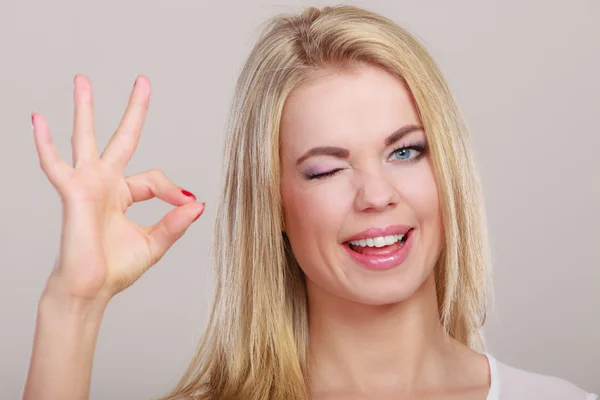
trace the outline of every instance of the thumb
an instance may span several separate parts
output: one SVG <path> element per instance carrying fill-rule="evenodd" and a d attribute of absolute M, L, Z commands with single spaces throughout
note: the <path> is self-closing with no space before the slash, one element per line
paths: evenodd
<path fill-rule="evenodd" d="M 148 233 L 151 239 L 151 247 L 152 259 L 159 260 L 166 252 L 186 231 L 189 227 L 203 212 L 206 204 L 202 203 L 193 202 L 178 207 L 167 213 L 161 220 L 151 227 Z"/>

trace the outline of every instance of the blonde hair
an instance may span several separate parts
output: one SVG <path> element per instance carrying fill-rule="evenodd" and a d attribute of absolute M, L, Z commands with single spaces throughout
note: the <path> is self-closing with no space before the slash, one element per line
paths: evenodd
<path fill-rule="evenodd" d="M 218 207 L 213 239 L 216 274 L 216 293 L 206 332 L 187 370 L 178 385 L 164 399 L 308 399 L 307 358 L 307 308 L 304 276 L 281 232 L 283 223 L 279 176 L 279 123 L 286 98 L 294 88 L 324 68 L 350 68 L 361 63 L 377 66 L 398 77 L 410 90 L 428 138 L 432 164 L 438 186 L 446 242 L 435 268 L 435 273 L 440 320 L 446 333 L 475 350 L 480 351 L 483 345 L 480 329 L 485 318 L 488 255 L 483 200 L 466 127 L 444 78 L 426 49 L 408 32 L 383 16 L 356 7 L 337 6 L 319 9 L 309 8 L 299 14 L 278 15 L 270 20 L 248 58 L 238 82 L 231 111 L 225 153 L 225 181 Z"/>

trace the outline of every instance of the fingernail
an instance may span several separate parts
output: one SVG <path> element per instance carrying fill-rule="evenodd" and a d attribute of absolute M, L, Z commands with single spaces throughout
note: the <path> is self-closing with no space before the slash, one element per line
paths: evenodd
<path fill-rule="evenodd" d="M 32 112 L 31 117 L 32 128 L 34 128 L 35 115 L 36 114 Z"/>
<path fill-rule="evenodd" d="M 137 84 L 139 78 L 135 78 L 137 79 L 134 81 L 134 83 L 133 87 L 135 88 Z"/>
<path fill-rule="evenodd" d="M 203 204 L 203 208 L 202 209 L 197 216 L 192 222 L 194 222 L 201 216 L 204 211 L 205 205 L 205 203 L 201 203 Z"/>
<path fill-rule="evenodd" d="M 196 197 L 193 193 L 192 193 L 186 190 L 181 190 L 181 191 L 185 196 L 194 198 L 195 201 Z"/>

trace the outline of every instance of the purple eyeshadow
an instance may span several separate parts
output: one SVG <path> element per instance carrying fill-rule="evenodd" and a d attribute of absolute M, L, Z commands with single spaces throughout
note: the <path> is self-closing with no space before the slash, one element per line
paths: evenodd
<path fill-rule="evenodd" d="M 324 166 L 311 166 L 304 169 L 304 173 L 307 175 L 311 176 L 326 173 L 332 170 L 333 169 L 332 167 Z"/>

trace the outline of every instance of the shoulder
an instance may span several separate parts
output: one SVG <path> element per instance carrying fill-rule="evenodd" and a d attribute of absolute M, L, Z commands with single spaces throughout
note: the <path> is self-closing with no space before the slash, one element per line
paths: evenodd
<path fill-rule="evenodd" d="M 598 397 L 583 390 L 572 383 L 566 380 L 559 378 L 522 370 L 497 361 L 495 361 L 497 370 L 496 377 L 499 383 L 500 400 L 542 399 L 549 400 L 596 400 Z"/>

